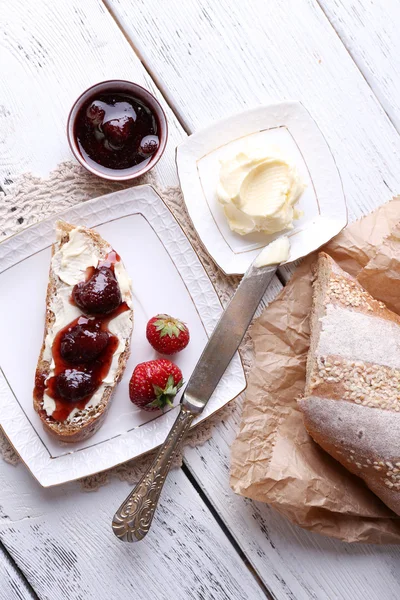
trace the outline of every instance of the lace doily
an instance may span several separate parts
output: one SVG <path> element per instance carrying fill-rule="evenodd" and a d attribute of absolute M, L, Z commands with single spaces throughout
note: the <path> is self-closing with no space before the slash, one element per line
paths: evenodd
<path fill-rule="evenodd" d="M 45 180 L 26 173 L 7 189 L 7 194 L 0 193 L 0 234 L 3 239 L 43 219 L 79 203 L 95 197 L 132 186 L 132 182 L 115 183 L 100 179 L 90 174 L 78 164 L 67 162 L 59 165 Z M 236 276 L 229 277 L 220 272 L 203 247 L 192 225 L 186 210 L 180 187 L 158 188 L 155 177 L 150 173 L 135 181 L 135 185 L 150 183 L 156 188 L 181 225 L 200 258 L 224 306 L 228 302 L 239 282 L 240 278 Z M 154 458 L 155 451 L 142 457 L 135 459 L 104 472 L 81 479 L 81 486 L 83 491 L 92 491 L 107 483 L 112 475 L 133 484 L 138 480 Z M 213 426 L 228 416 L 235 409 L 235 402 L 232 402 L 206 421 L 191 431 L 185 440 L 185 445 L 194 446 L 204 443 L 211 437 Z M 19 463 L 19 457 L 0 430 L 0 453 L 4 460 L 12 464 Z M 247 375 L 252 359 L 252 347 L 250 338 L 246 337 L 241 347 L 241 355 Z M 178 456 L 172 466 L 179 467 L 182 463 L 182 456 Z"/>

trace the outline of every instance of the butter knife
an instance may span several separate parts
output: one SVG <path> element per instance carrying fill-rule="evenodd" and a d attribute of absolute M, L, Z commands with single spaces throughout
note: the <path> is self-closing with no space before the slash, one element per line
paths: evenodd
<path fill-rule="evenodd" d="M 112 526 L 114 534 L 122 541 L 134 542 L 142 540 L 149 531 L 161 491 L 173 459 L 180 448 L 183 440 L 196 416 L 202 412 L 238 348 L 260 302 L 279 265 L 267 266 L 259 266 L 261 251 L 243 277 L 233 297 L 223 313 L 210 338 L 188 382 L 181 401 L 179 414 L 171 430 L 150 467 L 114 515 Z"/>

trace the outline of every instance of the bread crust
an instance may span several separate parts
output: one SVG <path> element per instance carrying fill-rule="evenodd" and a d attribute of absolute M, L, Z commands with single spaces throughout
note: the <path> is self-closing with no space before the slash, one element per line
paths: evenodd
<path fill-rule="evenodd" d="M 82 411 L 82 419 L 77 423 L 67 421 L 59 422 L 49 417 L 43 408 L 43 396 L 39 386 L 35 386 L 33 394 L 33 404 L 45 430 L 59 441 L 69 443 L 74 443 L 82 441 L 94 435 L 102 425 L 109 410 L 115 389 L 123 374 L 130 354 L 130 338 L 126 344 L 126 349 L 120 354 L 117 371 L 113 385 L 106 387 L 98 405 Z M 55 321 L 55 316 L 51 309 L 51 301 L 57 293 L 57 283 L 58 278 L 53 271 L 50 263 L 49 277 L 46 298 L 46 305 L 45 324 L 43 341 L 38 360 L 35 377 L 35 383 L 46 379 L 50 372 L 50 362 L 43 358 L 45 347 L 45 340 Z M 94 230 L 80 226 L 91 239 L 102 258 L 111 250 L 110 245 Z M 60 247 L 69 241 L 69 234 L 76 226 L 60 220 L 56 225 L 60 238 Z M 52 257 L 58 248 L 56 243 L 52 245 Z M 132 319 L 132 329 L 133 327 L 133 311 L 131 311 Z"/>
<path fill-rule="evenodd" d="M 368 486 L 387 506 L 400 516 L 400 361 L 390 355 L 386 364 L 377 358 L 378 354 L 373 351 L 368 359 L 357 356 L 344 356 L 340 351 L 336 353 L 321 352 L 321 348 L 335 348 L 335 343 L 328 343 L 337 333 L 334 320 L 329 321 L 331 311 L 339 308 L 341 317 L 349 327 L 356 319 L 372 325 L 372 337 L 376 331 L 390 330 L 400 340 L 400 317 L 388 310 L 383 303 L 374 299 L 350 275 L 346 273 L 325 253 L 320 253 L 317 264 L 312 307 L 310 348 L 307 361 L 305 397 L 299 401 L 307 431 L 318 444 L 351 472 L 363 479 Z M 389 342 L 389 336 L 375 336 L 376 344 L 384 351 Z M 365 353 L 363 331 L 361 331 L 353 346 Z M 325 340 L 321 345 L 321 334 L 324 328 Z M 379 357 L 386 355 L 380 351 Z"/>

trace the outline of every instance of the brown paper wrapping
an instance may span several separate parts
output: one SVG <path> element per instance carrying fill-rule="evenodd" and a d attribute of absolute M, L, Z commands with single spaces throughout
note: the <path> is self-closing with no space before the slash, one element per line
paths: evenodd
<path fill-rule="evenodd" d="M 309 316 L 312 300 L 312 280 L 311 267 L 316 255 L 304 260 L 287 286 L 254 324 L 251 333 L 255 349 L 255 363 L 250 374 L 239 434 L 232 447 L 231 470 L 231 486 L 236 493 L 269 504 L 294 523 L 304 528 L 349 542 L 400 543 L 400 519 L 381 502 L 360 479 L 351 474 L 313 442 L 305 430 L 301 414 L 297 408 L 296 400 L 304 391 L 306 361 L 309 343 Z M 349 226 L 324 248 L 343 268 L 357 278 L 372 295 L 385 302 L 393 310 L 400 313 L 400 197 L 396 197 L 373 213 Z"/>

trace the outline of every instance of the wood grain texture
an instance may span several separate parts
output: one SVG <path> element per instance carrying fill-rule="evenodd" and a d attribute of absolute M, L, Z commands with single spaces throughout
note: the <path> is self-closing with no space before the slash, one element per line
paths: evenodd
<path fill-rule="evenodd" d="M 400 173 L 397 168 L 400 145 L 399 136 L 316 2 L 311 0 L 237 3 L 187 0 L 184 4 L 175 0 L 162 4 L 152 0 L 106 0 L 162 90 L 188 131 L 193 131 L 227 115 L 258 104 L 288 99 L 300 99 L 310 111 L 330 144 L 342 176 L 352 221 L 390 198 L 400 187 Z M 310 534 L 292 526 L 266 506 L 235 496 L 228 488 L 229 448 L 238 425 L 232 417 L 214 432 L 213 439 L 204 446 L 186 451 L 186 463 L 262 579 L 278 598 L 370 598 L 394 598 L 398 596 L 400 583 L 394 569 L 399 553 L 397 548 L 351 546 Z"/>
<path fill-rule="evenodd" d="M 54 600 L 103 599 L 131 596 L 160 599 L 181 598 L 255 598 L 264 597 L 255 581 L 182 472 L 171 473 L 154 529 L 142 546 L 128 547 L 115 540 L 110 528 L 111 518 L 130 487 L 115 480 L 97 494 L 85 495 L 74 486 L 48 491 L 40 489 L 22 465 L 15 470 L 0 460 L 0 503 L 2 507 L 0 534 L 9 551 L 41 598 Z M 64 131 L 66 117 L 71 103 L 84 88 L 96 81 L 112 77 L 124 77 L 141 83 L 161 97 L 136 55 L 103 5 L 95 0 L 54 3 L 49 0 L 39 0 L 34 6 L 19 0 L 10 5 L 3 0 L 2 7 L 0 64 L 4 75 L 0 95 L 2 134 L 0 149 L 0 182 L 6 187 L 22 173 L 28 170 L 45 177 L 60 161 L 71 158 Z M 174 147 L 185 134 L 165 104 L 170 128 L 169 144 L 158 169 L 159 185 L 177 184 L 174 156 Z M 277 280 L 269 294 L 282 288 Z"/>
<path fill-rule="evenodd" d="M 61 162 L 72 158 L 66 135 L 66 123 L 69 111 L 76 98 L 89 86 L 100 81 L 117 78 L 132 80 L 146 87 L 156 95 L 166 109 L 169 126 L 169 140 L 166 152 L 156 168 L 161 185 L 176 185 L 177 179 L 174 158 L 174 147 L 185 136 L 158 90 L 145 70 L 129 44 L 101 2 L 97 0 L 58 2 L 43 0 L 33 3 L 20 0 L 11 3 L 4 0 L 0 0 L 2 18 L 0 24 L 0 66 L 2 74 L 0 94 L 0 185 L 5 187 L 23 172 L 31 171 L 36 175 L 45 176 Z"/>
<path fill-rule="evenodd" d="M 151 530 L 143 543 L 127 544 L 117 540 L 111 529 L 111 506 L 115 509 L 128 493 L 130 487 L 125 483 L 116 481 L 94 493 L 82 493 L 77 484 L 68 484 L 59 488 L 45 489 L 36 484 L 23 466 L 13 467 L 0 460 L 0 487 L 1 491 L 0 535 L 4 544 L 24 573 L 41 600 L 101 600 L 131 598 L 166 600 L 187 600 L 205 598 L 220 600 L 264 600 L 265 596 L 255 579 L 242 561 L 181 470 L 172 471 L 164 489 L 161 503 Z"/>
<path fill-rule="evenodd" d="M 65 131 L 69 111 L 76 98 L 89 86 L 99 81 L 116 78 L 129 79 L 149 89 L 160 101 L 166 113 L 169 127 L 169 139 L 164 155 L 154 170 L 160 187 L 178 184 L 175 162 L 175 146 L 186 137 L 185 133 L 154 82 L 107 9 L 100 0 L 88 0 L 83 4 L 77 0 L 71 0 L 66 3 L 55 3 L 50 0 L 38 0 L 34 6 L 23 0 L 17 0 L 11 4 L 4 0 L 0 0 L 2 15 L 0 26 L 0 69 L 4 76 L 0 92 L 0 185 L 5 189 L 21 174 L 29 171 L 44 177 L 61 162 L 72 158 Z M 276 277 L 274 283 L 260 308 L 282 288 Z M 29 89 L 29 103 L 25 95 Z"/>
<path fill-rule="evenodd" d="M 290 99 L 302 101 L 318 124 L 332 151 L 341 175 L 349 209 L 349 219 L 353 220 L 385 202 L 400 190 L 400 172 L 398 168 L 400 152 L 400 138 L 378 101 L 322 11 L 316 0 L 276 0 L 269 2 L 250 0 L 239 2 L 204 0 L 188 0 L 183 3 L 178 0 L 160 3 L 156 0 L 105 0 L 117 17 L 155 79 L 188 131 L 197 130 L 223 117 L 256 105 Z M 373 3 L 381 6 L 382 16 L 386 9 L 386 3 Z M 353 0 L 354 5 L 366 4 Z"/>
<path fill-rule="evenodd" d="M 0 544 L 0 600 L 26 600 L 31 599 L 35 600 L 38 597 L 32 592 L 30 587 L 25 580 L 12 563 L 4 548 Z"/>
<path fill-rule="evenodd" d="M 235 417 L 231 417 L 214 430 L 212 439 L 203 446 L 195 448 L 187 448 L 185 452 L 185 462 L 260 577 L 277 599 L 306 600 L 313 598 L 317 600 L 395 600 L 399 597 L 400 575 L 396 566 L 400 558 L 400 547 L 391 546 L 351 545 L 305 531 L 291 524 L 267 505 L 235 495 L 228 485 L 230 461 L 228 451 L 236 435 L 239 425 L 239 414 Z"/>
<path fill-rule="evenodd" d="M 398 184 L 396 165 L 399 145 L 397 135 L 314 2 L 237 3 L 133 1 L 126 0 L 112 7 L 130 27 L 129 35 L 189 130 L 203 126 L 213 120 L 255 104 L 287 98 L 301 98 L 312 111 L 333 148 L 341 170 L 353 218 L 388 199 Z M 151 540 L 151 546 L 116 546 L 107 529 L 110 515 L 130 488 L 116 481 L 94 495 L 82 495 L 73 486 L 49 491 L 39 490 L 21 466 L 14 470 L 0 461 L 1 496 L 8 519 L 0 520 L 0 531 L 7 546 L 42 598 L 103 598 L 123 596 L 127 591 L 140 597 L 170 598 L 175 589 L 182 598 L 256 598 L 260 596 L 232 596 L 232 586 L 246 585 L 248 595 L 254 591 L 241 564 L 231 558 L 232 550 L 202 504 L 179 471 L 171 474 Z M 0 96 L 11 118 L 2 130 L 7 136 L 0 152 L 0 162 L 8 167 L 2 173 L 3 181 L 29 169 L 44 175 L 69 154 L 61 122 L 78 92 L 96 80 L 120 76 L 145 82 L 151 88 L 152 82 L 109 15 L 94 1 L 64 5 L 41 1 L 31 7 L 21 0 L 8 7 L 4 1 L 1 39 L 8 62 Z M 233 495 L 228 486 L 229 447 L 237 426 L 233 418 L 215 430 L 213 441 L 203 447 L 187 451 L 186 462 L 253 565 L 278 598 L 368 598 L 398 598 L 399 584 L 396 573 L 397 549 L 347 546 L 306 533 L 290 525 L 269 509 Z M 170 135 L 170 146 L 160 165 L 161 183 L 176 183 L 172 147 L 183 136 L 169 112 L 168 118 L 178 133 Z M 34 48 L 33 34 L 46 49 L 46 61 L 32 60 Z M 29 118 L 22 117 L 24 89 L 31 90 Z M 41 128 L 51 136 L 51 151 L 42 154 Z M 125 589 L 115 575 L 123 573 L 129 583 Z M 56 86 L 53 105 L 44 96 Z M 183 525 L 181 514 L 189 518 L 190 528 Z M 53 574 L 57 566 L 62 574 L 60 580 Z M 46 573 L 45 581 L 39 580 L 39 573 Z"/>
<path fill-rule="evenodd" d="M 398 33 L 400 26 L 400 6 L 398 0 L 387 0 L 379 2 L 375 0 L 318 0 L 320 5 L 370 86 L 397 130 L 400 131 L 400 42 Z"/>

